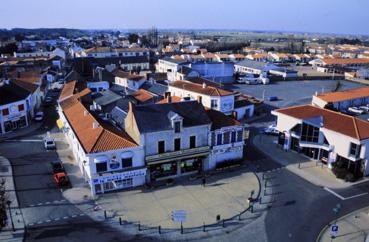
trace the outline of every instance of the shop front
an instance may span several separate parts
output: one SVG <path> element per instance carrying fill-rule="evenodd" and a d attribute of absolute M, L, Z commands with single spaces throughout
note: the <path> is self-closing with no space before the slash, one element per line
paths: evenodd
<path fill-rule="evenodd" d="M 149 168 L 151 181 L 159 180 L 177 177 L 184 175 L 187 175 L 197 173 L 202 171 L 202 166 L 204 157 L 196 157 L 198 158 L 184 159 L 180 159 L 167 162 L 166 161 L 161 163 L 149 164 Z"/>
<path fill-rule="evenodd" d="M 27 119 L 26 115 L 19 117 L 15 117 L 11 119 L 6 121 L 3 123 L 4 127 L 4 133 L 7 133 L 27 126 Z"/>
<path fill-rule="evenodd" d="M 91 179 L 91 187 L 93 195 L 107 192 L 117 190 L 140 186 L 145 184 L 146 172 L 147 168 L 140 168 L 142 169 L 137 169 L 118 173 L 112 172 L 95 177 Z"/>

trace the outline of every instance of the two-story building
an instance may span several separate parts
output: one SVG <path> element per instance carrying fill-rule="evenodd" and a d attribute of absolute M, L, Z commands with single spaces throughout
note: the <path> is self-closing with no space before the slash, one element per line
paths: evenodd
<path fill-rule="evenodd" d="M 304 105 L 285 108 L 272 111 L 273 115 L 277 116 L 277 129 L 280 133 L 278 139 L 278 144 L 282 146 L 285 150 L 293 150 L 301 153 L 315 160 L 320 160 L 325 163 L 330 167 L 337 162 L 357 177 L 369 175 L 369 166 L 368 162 L 369 152 L 369 122 L 362 120 L 358 118 L 330 110 L 321 108 L 311 105 Z"/>
<path fill-rule="evenodd" d="M 156 104 L 137 106 L 130 105 L 128 113 L 125 122 L 125 127 L 126 131 L 138 145 L 144 147 L 145 161 L 148 169 L 150 181 L 155 181 L 163 179 L 167 179 L 185 175 L 195 174 L 208 169 L 209 165 L 208 155 L 209 155 L 208 135 L 210 131 L 211 121 L 207 115 L 202 105 L 195 101 L 187 101 L 187 102 Z"/>
<path fill-rule="evenodd" d="M 112 72 L 112 73 L 115 77 L 115 84 L 121 86 L 130 90 L 136 91 L 146 82 L 146 78 L 143 76 L 129 73 L 131 72 L 126 72 L 122 70 L 118 69 L 117 69 Z"/>
<path fill-rule="evenodd" d="M 174 96 L 177 96 L 183 98 L 187 97 L 192 100 L 197 100 L 202 103 L 205 107 L 213 109 L 219 111 L 228 115 L 231 115 L 234 110 L 234 104 L 235 100 L 234 97 L 234 93 L 212 86 L 205 84 L 207 83 L 199 84 L 187 81 L 175 81 L 169 85 L 168 91 Z"/>

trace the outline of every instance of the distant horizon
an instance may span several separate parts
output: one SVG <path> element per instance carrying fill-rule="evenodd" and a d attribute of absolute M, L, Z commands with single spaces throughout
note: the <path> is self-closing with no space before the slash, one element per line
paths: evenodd
<path fill-rule="evenodd" d="M 197 30 L 202 29 L 277 32 L 315 33 L 340 35 L 365 36 L 369 35 L 369 29 L 365 23 L 369 23 L 369 0 L 353 0 L 349 2 L 345 0 L 301 0 L 297 1 L 283 0 L 214 0 L 187 0 L 185 4 L 170 0 L 164 0 L 146 1 L 143 5 L 142 1 L 120 0 L 107 0 L 103 2 L 96 0 L 65 0 L 61 3 L 55 3 L 45 0 L 28 1 L 24 0 L 3 0 L 0 6 L 0 28 L 10 29 L 15 28 L 68 28 L 85 30 L 108 29 L 128 30 L 133 29 L 147 29 L 154 25 L 159 29 L 190 29 Z"/>
<path fill-rule="evenodd" d="M 305 35 L 303 34 L 312 35 L 326 35 L 330 36 L 334 35 L 339 36 L 362 37 L 369 37 L 369 34 L 355 34 L 345 33 L 323 32 L 311 32 L 309 31 L 305 32 L 301 31 L 285 30 L 269 30 L 247 29 L 236 29 L 228 28 L 230 29 L 218 28 L 161 28 L 154 26 L 143 28 L 145 27 L 130 28 L 86 28 L 64 27 L 38 27 L 32 28 L 22 27 L 0 28 L 0 30 L 4 30 L 11 31 L 15 29 L 35 30 L 40 29 L 66 29 L 70 30 L 93 31 L 109 31 L 132 32 L 136 31 L 141 32 L 147 31 L 153 27 L 157 28 L 158 31 L 167 32 L 172 31 L 195 32 L 237 32 L 264 33 L 274 33 L 279 34 L 277 33 L 288 34 L 294 34 Z"/>

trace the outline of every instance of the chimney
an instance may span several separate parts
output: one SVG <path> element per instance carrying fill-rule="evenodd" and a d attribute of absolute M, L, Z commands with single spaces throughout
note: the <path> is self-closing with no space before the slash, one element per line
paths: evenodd
<path fill-rule="evenodd" d="M 95 121 L 92 123 L 92 128 L 95 129 L 99 127 L 99 123 Z"/>
<path fill-rule="evenodd" d="M 167 103 L 171 103 L 172 101 L 172 96 L 171 98 L 170 94 L 166 97 L 167 99 Z"/>
<path fill-rule="evenodd" d="M 207 86 L 205 82 L 202 84 L 202 88 L 206 88 Z"/>
<path fill-rule="evenodd" d="M 202 96 L 197 96 L 197 102 L 200 104 L 202 104 Z"/>

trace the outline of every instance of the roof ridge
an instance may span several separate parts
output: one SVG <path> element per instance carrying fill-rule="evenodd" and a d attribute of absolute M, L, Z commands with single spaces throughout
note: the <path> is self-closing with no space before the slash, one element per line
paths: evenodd
<path fill-rule="evenodd" d="M 95 141 L 93 145 L 90 149 L 89 153 L 94 150 L 94 149 L 98 142 L 104 132 L 105 129 L 99 124 L 99 127 L 96 128 L 102 127 L 101 128 L 101 131 Z"/>
<path fill-rule="evenodd" d="M 355 117 L 352 117 L 354 125 L 355 131 L 356 134 L 358 139 L 361 140 L 361 139 L 357 125 L 356 121 L 357 121 Z"/>

